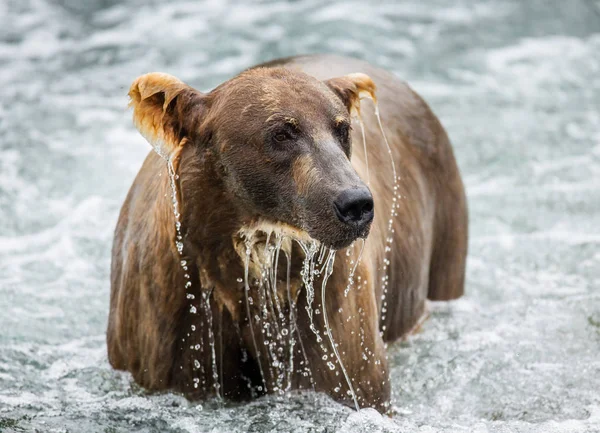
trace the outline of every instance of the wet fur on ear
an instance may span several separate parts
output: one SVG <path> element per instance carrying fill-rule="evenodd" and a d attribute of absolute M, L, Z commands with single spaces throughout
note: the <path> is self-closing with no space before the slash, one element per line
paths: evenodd
<path fill-rule="evenodd" d="M 369 76 L 363 73 L 354 73 L 345 76 L 333 78 L 325 81 L 325 84 L 340 98 L 347 108 L 350 114 L 360 114 L 360 100 L 364 98 L 371 98 L 376 104 L 377 100 L 376 95 L 376 85 Z"/>
<path fill-rule="evenodd" d="M 130 105 L 133 109 L 133 120 L 136 127 L 160 156 L 173 163 L 177 163 L 181 150 L 197 131 L 203 110 L 204 95 L 173 76 L 163 73 L 151 73 L 138 77 L 131 86 L 129 91 Z"/>

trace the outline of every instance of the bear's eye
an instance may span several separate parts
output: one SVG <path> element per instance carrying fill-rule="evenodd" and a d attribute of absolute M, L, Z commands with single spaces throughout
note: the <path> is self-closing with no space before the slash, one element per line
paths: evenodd
<path fill-rule="evenodd" d="M 291 137 L 289 133 L 285 131 L 279 131 L 275 133 L 274 136 L 275 141 L 280 143 L 291 139 Z"/>
<path fill-rule="evenodd" d="M 348 140 L 351 127 L 350 125 L 346 123 L 341 123 L 343 124 L 338 125 L 336 129 L 337 134 L 341 142 L 342 143 L 346 143 Z"/>

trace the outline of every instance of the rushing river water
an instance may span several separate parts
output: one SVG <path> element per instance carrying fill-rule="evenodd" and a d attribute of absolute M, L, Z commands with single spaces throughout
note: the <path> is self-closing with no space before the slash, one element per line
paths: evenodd
<path fill-rule="evenodd" d="M 319 0 L 241 2 L 219 0 L 180 2 L 96 0 L 0 0 L 0 431 L 81 432 L 375 432 L 600 432 L 600 2 L 588 1 L 376 1 L 334 2 Z M 471 224 L 466 297 L 456 302 L 430 304 L 431 316 L 416 336 L 389 346 L 395 414 L 389 419 L 369 410 L 356 413 L 322 395 L 308 394 L 263 398 L 244 405 L 192 404 L 175 394 L 148 395 L 132 383 L 129 374 L 113 371 L 106 360 L 105 331 L 108 310 L 110 247 L 119 207 L 149 147 L 133 127 L 125 93 L 135 76 L 154 70 L 169 72 L 206 91 L 247 66 L 273 58 L 309 52 L 334 52 L 360 57 L 396 72 L 426 98 L 449 132 L 467 188 Z"/>

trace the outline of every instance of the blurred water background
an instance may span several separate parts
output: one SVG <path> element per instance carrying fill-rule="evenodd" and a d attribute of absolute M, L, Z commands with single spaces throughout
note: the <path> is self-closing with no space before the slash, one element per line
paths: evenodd
<path fill-rule="evenodd" d="M 310 0 L 282 1 L 0 0 L 0 431 L 79 432 L 356 432 L 600 432 L 600 2 L 578 0 L 336 1 Z M 470 208 L 471 230 L 466 297 L 456 302 L 431 304 L 432 315 L 419 334 L 389 347 L 395 415 L 388 419 L 368 410 L 357 414 L 323 396 L 312 394 L 264 398 L 245 405 L 193 404 L 174 394 L 148 395 L 132 383 L 129 375 L 111 370 L 106 358 L 105 331 L 108 309 L 110 247 L 119 207 L 149 147 L 132 126 L 126 95 L 130 82 L 140 74 L 157 70 L 171 73 L 206 91 L 250 65 L 278 57 L 315 52 L 333 52 L 362 58 L 396 72 L 426 98 L 449 132 L 466 185 Z"/>

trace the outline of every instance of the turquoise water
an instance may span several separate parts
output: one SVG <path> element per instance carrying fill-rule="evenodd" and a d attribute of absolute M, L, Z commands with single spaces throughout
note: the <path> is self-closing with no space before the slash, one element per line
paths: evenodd
<path fill-rule="evenodd" d="M 600 432 L 600 3 L 592 1 L 481 1 L 325 2 L 319 0 L 240 2 L 235 1 L 159 2 L 100 0 L 0 0 L 0 337 L 0 431 L 81 432 L 374 432 Z M 193 404 L 174 394 L 148 395 L 132 383 L 129 374 L 112 371 L 107 362 L 104 335 L 108 310 L 110 246 L 119 207 L 149 147 L 132 126 L 125 93 L 135 76 L 154 70 L 169 72 L 206 91 L 242 69 L 276 57 L 315 52 L 333 52 L 360 57 L 396 72 L 426 98 L 449 132 L 467 188 L 471 225 L 466 297 L 456 302 L 430 304 L 431 316 L 418 335 L 389 346 L 395 414 L 389 419 L 367 410 L 357 414 L 322 395 L 309 394 L 264 398 L 245 405 Z"/>

